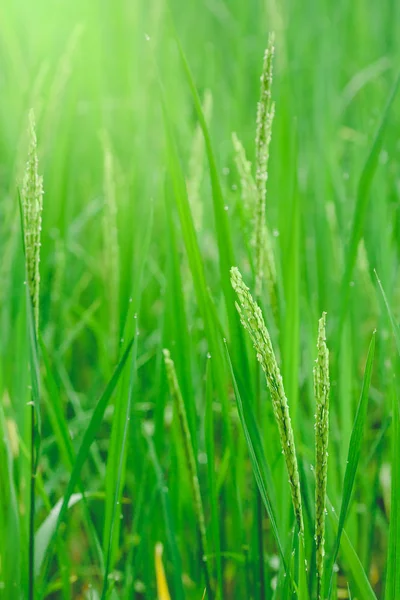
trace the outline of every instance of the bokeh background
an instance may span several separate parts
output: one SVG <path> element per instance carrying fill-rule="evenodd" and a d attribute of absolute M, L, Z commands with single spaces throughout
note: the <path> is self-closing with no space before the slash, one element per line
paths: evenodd
<path fill-rule="evenodd" d="M 189 491 L 180 487 L 174 436 L 163 416 L 169 401 L 160 348 L 176 346 L 178 374 L 192 396 L 198 415 L 200 465 L 204 450 L 204 375 L 208 347 L 177 215 L 173 206 L 161 93 L 165 96 L 185 179 L 197 188 L 192 207 L 207 281 L 224 329 L 226 323 L 218 264 L 218 249 L 207 161 L 201 146 L 193 100 L 176 44 L 175 31 L 181 41 L 201 99 L 208 99 L 208 122 L 238 264 L 253 285 L 238 176 L 234 165 L 231 133 L 236 130 L 251 161 L 254 157 L 255 121 L 263 56 L 269 32 L 276 33 L 273 96 L 276 103 L 269 168 L 267 216 L 279 268 L 281 329 L 272 327 L 304 460 L 312 460 L 312 373 L 318 317 L 326 309 L 332 348 L 332 497 L 341 480 L 369 341 L 374 327 L 378 329 L 376 365 L 368 421 L 367 446 L 380 443 L 378 455 L 365 453 L 348 531 L 378 591 L 382 584 L 390 499 L 389 441 L 379 435 L 387 429 L 393 385 L 393 343 L 373 270 L 377 271 L 395 312 L 398 304 L 400 176 L 399 100 L 392 107 L 367 204 L 341 339 L 335 340 L 341 306 L 341 286 L 360 177 L 399 66 L 400 4 L 394 0 L 377 3 L 361 1 L 195 0 L 137 0 L 1 1 L 0 12 L 0 388 L 5 414 L 23 438 L 27 419 L 21 407 L 28 394 L 27 346 L 25 332 L 23 273 L 18 192 L 26 158 L 28 111 L 32 107 L 36 114 L 40 172 L 45 176 L 41 268 L 41 333 L 52 361 L 54 378 L 74 445 L 80 440 L 91 411 L 118 358 L 129 304 L 139 315 L 140 345 L 126 476 L 126 531 L 122 533 L 116 565 L 128 594 L 135 584 L 138 597 L 154 598 L 153 544 L 165 535 L 153 483 L 138 485 L 150 467 L 139 424 L 146 419 L 156 427 L 156 447 L 169 484 L 190 599 L 202 597 L 195 547 L 196 537 Z M 222 493 L 223 550 L 233 555 L 225 559 L 226 597 L 239 597 L 247 589 L 241 536 L 237 535 Z M 77 576 L 74 598 L 102 577 L 88 554 L 78 506 L 67 537 L 70 570 Z M 68 478 L 47 412 L 44 408 L 42 482 L 52 506 L 60 498 Z M 93 518 L 100 532 L 104 513 L 103 494 L 112 418 L 110 412 L 98 437 L 96 448 L 85 473 L 88 488 L 99 495 L 93 506 Z M 191 349 L 179 346 L 176 285 L 182 289 Z M 244 442 L 236 430 L 244 506 L 252 504 L 245 492 L 250 478 Z M 217 470 L 222 491 L 231 460 L 224 452 L 217 425 Z M 22 447 L 14 458 L 17 494 L 23 494 L 24 453 Z M 262 433 L 270 437 L 276 461 L 281 461 L 276 433 L 270 433 L 271 413 L 267 407 Z M 38 505 L 38 526 L 47 512 L 43 498 Z M 49 381 L 42 392 L 51 401 Z M 175 233 L 172 250 L 170 218 Z M 251 510 L 245 525 L 251 531 Z M 178 267 L 182 283 L 173 277 Z M 138 501 L 140 512 L 130 509 Z"/>

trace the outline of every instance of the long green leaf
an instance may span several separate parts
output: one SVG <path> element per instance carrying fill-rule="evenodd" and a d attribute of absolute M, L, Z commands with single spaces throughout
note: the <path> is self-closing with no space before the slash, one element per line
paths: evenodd
<path fill-rule="evenodd" d="M 114 537 L 116 526 L 116 520 L 118 508 L 122 492 L 122 483 L 125 467 L 127 443 L 129 425 L 135 381 L 136 381 L 138 339 L 137 318 L 136 320 L 136 329 L 133 347 L 129 387 L 126 399 L 120 399 L 121 406 L 116 407 L 116 419 L 123 423 L 123 427 L 118 439 L 116 440 L 115 445 L 111 446 L 109 451 L 113 453 L 114 462 L 117 466 L 117 471 L 115 479 L 115 486 L 110 495 L 112 499 L 112 508 L 109 528 L 107 532 L 107 536 L 104 541 L 105 557 L 105 564 L 103 580 L 103 586 L 101 598 L 103 600 L 107 597 L 108 583 L 108 577 L 112 560 L 112 554 Z"/>
<path fill-rule="evenodd" d="M 342 280 L 340 296 L 341 300 L 339 316 L 339 326 L 337 332 L 338 343 L 340 342 L 342 329 L 344 323 L 350 291 L 350 284 L 356 260 L 359 243 L 362 237 L 364 225 L 368 207 L 370 192 L 373 180 L 378 164 L 379 156 L 382 146 L 384 135 L 392 105 L 396 97 L 400 83 L 400 72 L 397 77 L 390 93 L 385 107 L 369 153 L 366 160 L 359 181 L 357 191 L 357 196 L 348 248 L 346 255 L 345 273 Z"/>
<path fill-rule="evenodd" d="M 397 600 L 400 595 L 400 518 L 399 514 L 400 508 L 400 496 L 399 492 L 400 478 L 400 464 L 399 460 L 400 450 L 400 421 L 398 397 L 394 385 L 391 391 L 392 401 L 392 420 L 393 424 L 392 437 L 392 466 L 391 489 L 391 499 L 387 567 L 385 591 L 385 600 Z M 379 278 L 375 270 L 375 273 L 392 328 L 398 354 L 400 359 L 400 333 L 388 300 L 383 287 Z"/>
<path fill-rule="evenodd" d="M 239 357 L 244 379 L 249 380 L 249 367 L 244 339 L 244 335 L 235 306 L 235 295 L 230 282 L 230 268 L 236 264 L 227 213 L 225 205 L 215 157 L 207 124 L 203 111 L 202 105 L 191 71 L 189 64 L 177 34 L 174 34 L 177 44 L 187 80 L 192 96 L 197 116 L 204 138 L 209 167 L 212 192 L 213 206 L 219 256 L 220 278 L 229 324 L 231 339 L 235 358 Z"/>
<path fill-rule="evenodd" d="M 259 431 L 256 422 L 253 411 L 245 395 L 242 399 L 237 383 L 227 345 L 225 342 L 227 361 L 230 369 L 240 421 L 242 426 L 249 452 L 253 471 L 262 499 L 271 523 L 272 529 L 279 551 L 284 569 L 287 573 L 288 568 L 276 520 L 276 503 L 272 477 L 265 456 Z"/>
<path fill-rule="evenodd" d="M 153 441 L 149 435 L 144 434 L 148 445 L 150 458 L 153 464 L 156 476 L 158 491 L 160 495 L 161 505 L 164 517 L 169 551 L 174 568 L 174 597 L 177 600 L 184 600 L 185 596 L 182 580 L 182 569 L 180 556 L 175 533 L 175 529 L 170 502 L 169 493 L 165 483 L 161 467 L 155 450 Z"/>
<path fill-rule="evenodd" d="M 78 452 L 76 458 L 70 478 L 57 519 L 53 534 L 46 553 L 43 559 L 51 557 L 55 538 L 61 524 L 65 518 L 68 509 L 68 505 L 70 498 L 79 479 L 82 468 L 89 454 L 90 448 L 101 425 L 105 411 L 116 386 L 126 363 L 133 344 L 133 339 L 128 344 L 124 353 L 111 378 L 104 392 L 96 406 L 89 424 L 86 430 Z M 40 570 L 43 563 L 37 565 Z M 42 585 L 45 578 L 43 576 Z"/>
<path fill-rule="evenodd" d="M 360 600 L 377 600 L 376 596 L 369 581 L 362 564 L 345 530 L 343 528 L 340 543 L 341 550 L 345 558 L 347 570 L 350 572 L 357 586 L 360 596 Z M 329 518 L 337 534 L 339 525 L 339 519 L 328 497 L 327 499 Z M 334 586 L 332 583 L 332 594 L 334 590 Z M 333 577 L 333 582 L 335 578 Z"/>
<path fill-rule="evenodd" d="M 339 551 L 341 540 L 352 492 L 360 455 L 367 413 L 369 393 L 375 347 L 375 333 L 374 331 L 369 347 L 364 375 L 361 394 L 358 405 L 349 445 L 347 462 L 344 480 L 341 508 L 331 568 L 331 573 L 328 597 L 330 597 L 332 589 L 333 567 Z"/>

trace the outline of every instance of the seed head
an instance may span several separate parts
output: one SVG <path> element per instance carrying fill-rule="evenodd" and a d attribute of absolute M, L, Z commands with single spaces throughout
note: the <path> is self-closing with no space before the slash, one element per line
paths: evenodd
<path fill-rule="evenodd" d="M 35 121 L 33 110 L 29 112 L 29 127 L 28 131 L 29 137 L 28 158 L 26 164 L 22 187 L 22 200 L 25 254 L 27 281 L 33 309 L 34 321 L 36 333 L 38 333 L 39 321 L 39 299 L 40 277 L 39 265 L 40 259 L 41 234 L 43 198 L 43 179 L 38 173 L 37 143 Z"/>
<path fill-rule="evenodd" d="M 317 343 L 318 355 L 314 371 L 314 390 L 316 402 L 315 437 L 316 458 L 315 462 L 316 492 L 315 530 L 316 556 L 318 598 L 321 598 L 324 562 L 326 499 L 328 456 L 329 416 L 329 391 L 330 387 L 329 376 L 329 352 L 326 343 L 326 313 L 323 313 L 319 322 L 318 339 Z"/>
<path fill-rule="evenodd" d="M 256 351 L 257 358 L 260 363 L 265 374 L 272 401 L 274 414 L 278 427 L 283 452 L 288 473 L 293 506 L 300 534 L 304 535 L 304 529 L 299 474 L 292 426 L 289 411 L 288 401 L 285 394 L 282 377 L 275 357 L 269 333 L 266 327 L 260 308 L 254 300 L 245 284 L 239 271 L 236 267 L 231 267 L 231 282 L 239 301 L 236 305 L 243 326 L 249 333 Z"/>

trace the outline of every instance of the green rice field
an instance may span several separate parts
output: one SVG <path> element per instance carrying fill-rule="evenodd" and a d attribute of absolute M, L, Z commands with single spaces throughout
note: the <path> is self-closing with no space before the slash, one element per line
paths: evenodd
<path fill-rule="evenodd" d="M 400 600 L 400 2 L 281 0 L 55 0 L 1 0 L 0 17 L 0 600 L 290 600 Z"/>

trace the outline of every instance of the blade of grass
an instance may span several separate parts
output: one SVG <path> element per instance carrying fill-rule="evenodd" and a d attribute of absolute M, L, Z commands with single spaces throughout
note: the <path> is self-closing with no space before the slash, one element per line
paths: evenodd
<path fill-rule="evenodd" d="M 346 260 L 344 273 L 341 285 L 339 319 L 339 326 L 337 330 L 337 340 L 339 345 L 341 337 L 342 328 L 344 324 L 348 303 L 350 291 L 350 283 L 356 261 L 358 246 L 361 239 L 368 207 L 370 191 L 375 173 L 378 165 L 379 157 L 390 112 L 393 103 L 396 97 L 400 83 L 400 73 L 399 73 L 391 90 L 370 150 L 361 173 L 358 185 L 356 204 L 354 212 L 349 244 L 346 254 Z"/>
<path fill-rule="evenodd" d="M 115 440 L 114 444 L 110 444 L 109 455 L 110 464 L 117 464 L 117 472 L 115 482 L 115 487 L 111 495 L 112 499 L 112 511 L 108 530 L 105 530 L 106 535 L 103 544 L 105 552 L 105 562 L 102 593 L 101 600 L 105 600 L 107 596 L 109 574 L 113 559 L 112 555 L 113 547 L 113 543 L 117 543 L 118 539 L 114 540 L 114 535 L 116 527 L 116 519 L 122 491 L 123 472 L 125 467 L 127 442 L 130 416 L 131 412 L 133 397 L 133 393 L 136 379 L 137 367 L 138 331 L 138 319 L 136 318 L 136 328 L 132 353 L 129 388 L 125 398 L 123 397 L 119 399 L 120 406 L 116 407 L 116 413 L 115 418 L 123 427 L 122 431 L 119 431 L 120 435 Z M 123 387 L 122 392 L 125 396 L 125 390 Z M 119 460 L 115 460 L 118 456 Z"/>
<path fill-rule="evenodd" d="M 229 448 L 231 457 L 235 456 L 235 448 L 231 428 L 229 404 L 225 383 L 226 373 L 222 353 L 220 339 L 218 334 L 221 330 L 221 326 L 214 303 L 211 298 L 205 275 L 204 265 L 200 251 L 186 190 L 186 185 L 181 166 L 174 136 L 174 132 L 162 86 L 160 81 L 160 93 L 167 139 L 168 150 L 167 155 L 171 180 L 177 209 L 180 221 L 196 297 L 199 309 L 204 322 L 209 351 L 213 358 L 212 363 L 214 380 L 221 403 L 223 415 L 224 437 Z M 236 483 L 237 479 L 235 462 L 232 458 L 230 465 L 231 482 L 229 482 L 233 489 L 229 497 L 232 501 L 233 520 L 238 523 L 235 535 L 243 542 L 242 513 L 240 499 L 240 491 Z"/>
<path fill-rule="evenodd" d="M 39 335 L 39 343 L 42 361 L 45 371 L 45 383 L 48 393 L 43 396 L 46 412 L 48 416 L 56 438 L 59 451 L 69 472 L 71 472 L 76 459 L 76 455 L 71 440 L 66 419 L 63 408 L 61 398 L 59 391 L 63 385 L 56 380 L 51 368 L 50 357 L 43 339 Z M 98 536 L 90 514 L 83 482 L 79 479 L 78 484 L 82 499 L 83 507 L 85 515 L 84 522 L 93 545 L 95 557 L 103 569 L 103 555 Z M 36 551 L 35 553 L 35 577 L 39 576 L 42 563 L 43 553 L 39 554 L 39 559 Z M 36 540 L 36 544 L 42 544 L 43 540 Z M 40 528 L 35 536 L 36 539 Z"/>
<path fill-rule="evenodd" d="M 227 361 L 230 371 L 239 415 L 239 416 L 249 451 L 252 467 L 261 496 L 268 515 L 281 559 L 284 570 L 287 574 L 288 568 L 276 520 L 276 502 L 272 476 L 266 460 L 258 428 L 257 427 L 253 411 L 246 396 L 241 397 L 237 383 L 227 344 L 225 343 Z"/>
<path fill-rule="evenodd" d="M 385 600 L 396 600 L 400 594 L 400 520 L 399 516 L 400 506 L 400 496 L 399 492 L 400 478 L 400 465 L 399 461 L 400 445 L 400 424 L 399 405 L 396 391 L 392 385 L 391 395 L 392 397 L 392 420 L 393 424 L 392 437 L 392 456 L 391 463 L 392 467 L 391 488 L 391 498 L 389 532 L 389 538 L 387 556 L 387 568 L 385 590 Z M 381 292 L 391 325 L 396 346 L 397 351 L 400 359 L 400 332 L 385 292 L 376 271 L 374 271 Z"/>
<path fill-rule="evenodd" d="M 352 492 L 361 451 L 361 446 L 363 438 L 368 406 L 369 393 L 372 371 L 375 347 L 375 331 L 370 343 L 367 357 L 360 399 L 358 405 L 349 445 L 347 464 L 345 473 L 339 522 L 331 564 L 327 571 L 331 573 L 329 587 L 328 598 L 331 597 L 333 577 L 333 567 L 339 551 L 341 540 Z"/>
<path fill-rule="evenodd" d="M 160 495 L 161 505 L 165 523 L 167 539 L 169 551 L 173 565 L 174 583 L 174 592 L 173 597 L 177 600 L 184 600 L 185 596 L 182 580 L 182 571 L 181 560 L 175 534 L 175 528 L 173 520 L 168 489 L 165 483 L 162 471 L 155 449 L 153 441 L 148 434 L 144 432 L 145 438 L 148 445 L 149 454 L 156 476 L 158 491 Z"/>
<path fill-rule="evenodd" d="M 207 458 L 208 479 L 209 491 L 209 502 L 211 509 L 211 528 L 213 541 L 217 580 L 217 593 L 216 597 L 222 600 L 224 596 L 223 583 L 221 554 L 220 535 L 220 528 L 217 508 L 219 505 L 219 501 L 216 489 L 215 460 L 214 426 L 213 403 L 213 394 L 212 375 L 210 362 L 208 359 L 206 370 L 206 404 L 205 427 L 205 439 Z"/>
<path fill-rule="evenodd" d="M 206 120 L 203 112 L 202 105 L 186 56 L 176 32 L 175 38 L 186 77 L 191 93 L 199 123 L 203 133 L 209 166 L 215 223 L 219 255 L 220 280 L 225 300 L 226 310 L 228 317 L 231 340 L 235 358 L 241 357 L 240 363 L 243 379 L 249 381 L 249 367 L 243 333 L 239 318 L 235 309 L 235 296 L 230 283 L 230 268 L 235 263 L 232 240 L 221 185 L 218 174 L 216 161 Z"/>
<path fill-rule="evenodd" d="M 391 499 L 390 512 L 389 535 L 387 558 L 387 568 L 384 600 L 397 600 L 400 596 L 400 496 L 399 492 L 400 478 L 400 464 L 399 460 L 400 446 L 400 418 L 398 397 L 394 388 L 392 394 L 393 429 L 392 432 L 392 456 L 391 463 L 392 467 L 391 474 Z"/>
<path fill-rule="evenodd" d="M 345 559 L 345 563 L 348 570 L 351 574 L 357 586 L 360 596 L 360 600 L 377 600 L 377 598 L 361 562 L 345 530 L 343 528 L 340 543 L 340 547 Z M 327 498 L 328 510 L 328 514 L 335 531 L 338 535 L 339 527 L 339 519 L 329 498 Z M 333 573 L 332 584 L 332 593 L 334 593 L 334 585 L 336 573 Z M 334 598 L 338 597 L 334 594 Z"/>
<path fill-rule="evenodd" d="M 133 343 L 132 339 L 128 344 L 125 351 L 112 376 L 105 390 L 94 409 L 92 417 L 83 437 L 63 499 L 62 505 L 60 509 L 52 537 L 43 559 L 43 564 L 45 559 L 49 560 L 51 556 L 54 546 L 54 541 L 60 526 L 64 520 L 68 509 L 69 500 L 79 479 L 82 468 L 89 454 L 91 445 L 103 420 L 104 413 L 120 377 L 130 353 Z M 43 586 L 45 581 L 45 573 L 41 580 L 41 586 Z M 39 569 L 43 565 L 38 565 Z"/>

